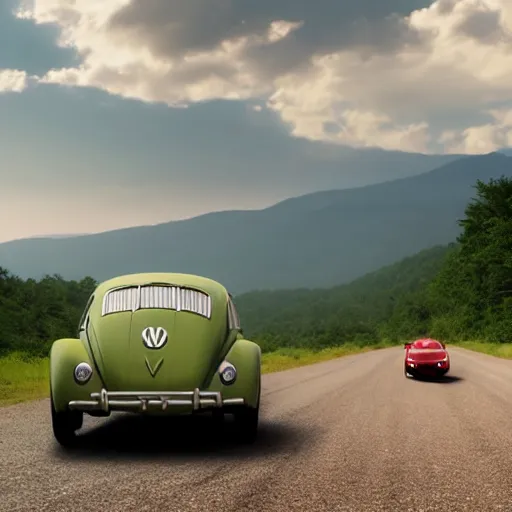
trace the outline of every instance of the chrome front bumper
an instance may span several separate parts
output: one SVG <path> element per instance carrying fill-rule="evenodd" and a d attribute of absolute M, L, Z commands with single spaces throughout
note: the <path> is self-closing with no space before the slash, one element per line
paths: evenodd
<path fill-rule="evenodd" d="M 91 393 L 91 401 L 70 401 L 68 405 L 71 410 L 88 411 L 102 411 L 106 413 L 113 411 L 138 411 L 159 410 L 164 411 L 170 406 L 192 406 L 194 411 L 206 408 L 220 408 L 225 406 L 244 405 L 244 398 L 223 399 L 220 392 L 201 391 L 197 388 L 193 391 L 163 392 L 131 392 L 123 391 L 109 392 L 103 389 L 98 393 Z"/>

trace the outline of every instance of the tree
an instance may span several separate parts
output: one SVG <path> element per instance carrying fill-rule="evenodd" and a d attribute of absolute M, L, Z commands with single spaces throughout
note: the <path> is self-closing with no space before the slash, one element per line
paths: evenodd
<path fill-rule="evenodd" d="M 0 268 L 0 354 L 12 351 L 26 352 L 35 355 L 47 355 L 51 343 L 56 339 L 75 335 L 79 320 L 86 302 L 96 286 L 96 282 L 90 277 L 86 277 L 79 282 L 63 280 L 60 276 L 47 276 L 40 280 L 29 279 L 25 281 L 9 273 L 6 269 Z"/>
<path fill-rule="evenodd" d="M 463 231 L 458 238 L 459 249 L 451 254 L 441 272 L 429 288 L 432 307 L 437 314 L 446 317 L 446 312 L 450 312 L 458 331 L 502 341 L 512 341 L 512 331 L 505 327 L 511 323 L 506 321 L 505 316 L 510 315 L 510 300 L 512 296 L 512 179 L 504 177 L 496 180 L 492 179 L 487 183 L 478 180 L 476 186 L 476 198 L 466 207 L 464 219 L 460 221 Z M 501 325 L 499 333 L 495 330 L 497 324 Z"/>

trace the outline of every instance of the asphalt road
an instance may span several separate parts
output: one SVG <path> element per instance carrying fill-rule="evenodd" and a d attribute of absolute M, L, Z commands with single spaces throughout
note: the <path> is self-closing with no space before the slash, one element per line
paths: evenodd
<path fill-rule="evenodd" d="M 403 348 L 393 348 L 263 376 L 261 434 L 256 444 L 246 448 L 235 443 L 229 421 L 221 436 L 213 436 L 209 417 L 183 421 L 147 420 L 125 415 L 99 420 L 86 417 L 82 447 L 67 454 L 54 443 L 51 431 L 48 399 L 0 409 L 0 511 L 83 511 L 247 511 L 425 511 L 512 511 L 512 362 L 453 348 L 451 377 L 442 382 L 426 382 L 406 379 L 403 374 Z"/>

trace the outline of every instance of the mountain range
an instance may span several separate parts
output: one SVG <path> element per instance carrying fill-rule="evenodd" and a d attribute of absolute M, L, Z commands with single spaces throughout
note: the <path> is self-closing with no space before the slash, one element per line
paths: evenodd
<path fill-rule="evenodd" d="M 145 271 L 171 271 L 201 274 L 222 281 L 235 295 L 251 290 L 308 287 L 328 287 L 344 283 L 427 248 L 454 241 L 461 230 L 457 222 L 463 215 L 465 207 L 474 194 L 474 186 L 478 178 L 485 181 L 503 175 L 512 176 L 512 158 L 500 153 L 492 153 L 488 155 L 460 157 L 436 169 L 409 177 L 357 188 L 316 192 L 286 200 L 268 208 L 254 211 L 227 211 L 211 213 L 190 219 L 151 226 L 134 227 L 97 234 L 62 238 L 32 238 L 0 244 L 0 265 L 23 278 L 31 277 L 38 278 L 45 274 L 58 274 L 67 279 L 79 279 L 87 275 L 102 280 L 120 274 Z"/>

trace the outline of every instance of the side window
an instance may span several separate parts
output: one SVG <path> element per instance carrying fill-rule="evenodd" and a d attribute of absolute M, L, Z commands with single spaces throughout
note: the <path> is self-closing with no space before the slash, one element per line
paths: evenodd
<path fill-rule="evenodd" d="M 88 300 L 78 326 L 78 333 L 82 332 L 85 330 L 86 326 L 86 322 L 88 318 L 88 314 L 91 306 L 94 299 L 94 294 L 92 294 Z"/>
<path fill-rule="evenodd" d="M 228 300 L 228 313 L 229 325 L 230 329 L 235 329 L 239 330 L 241 326 L 240 325 L 240 320 L 235 306 L 230 296 Z"/>

